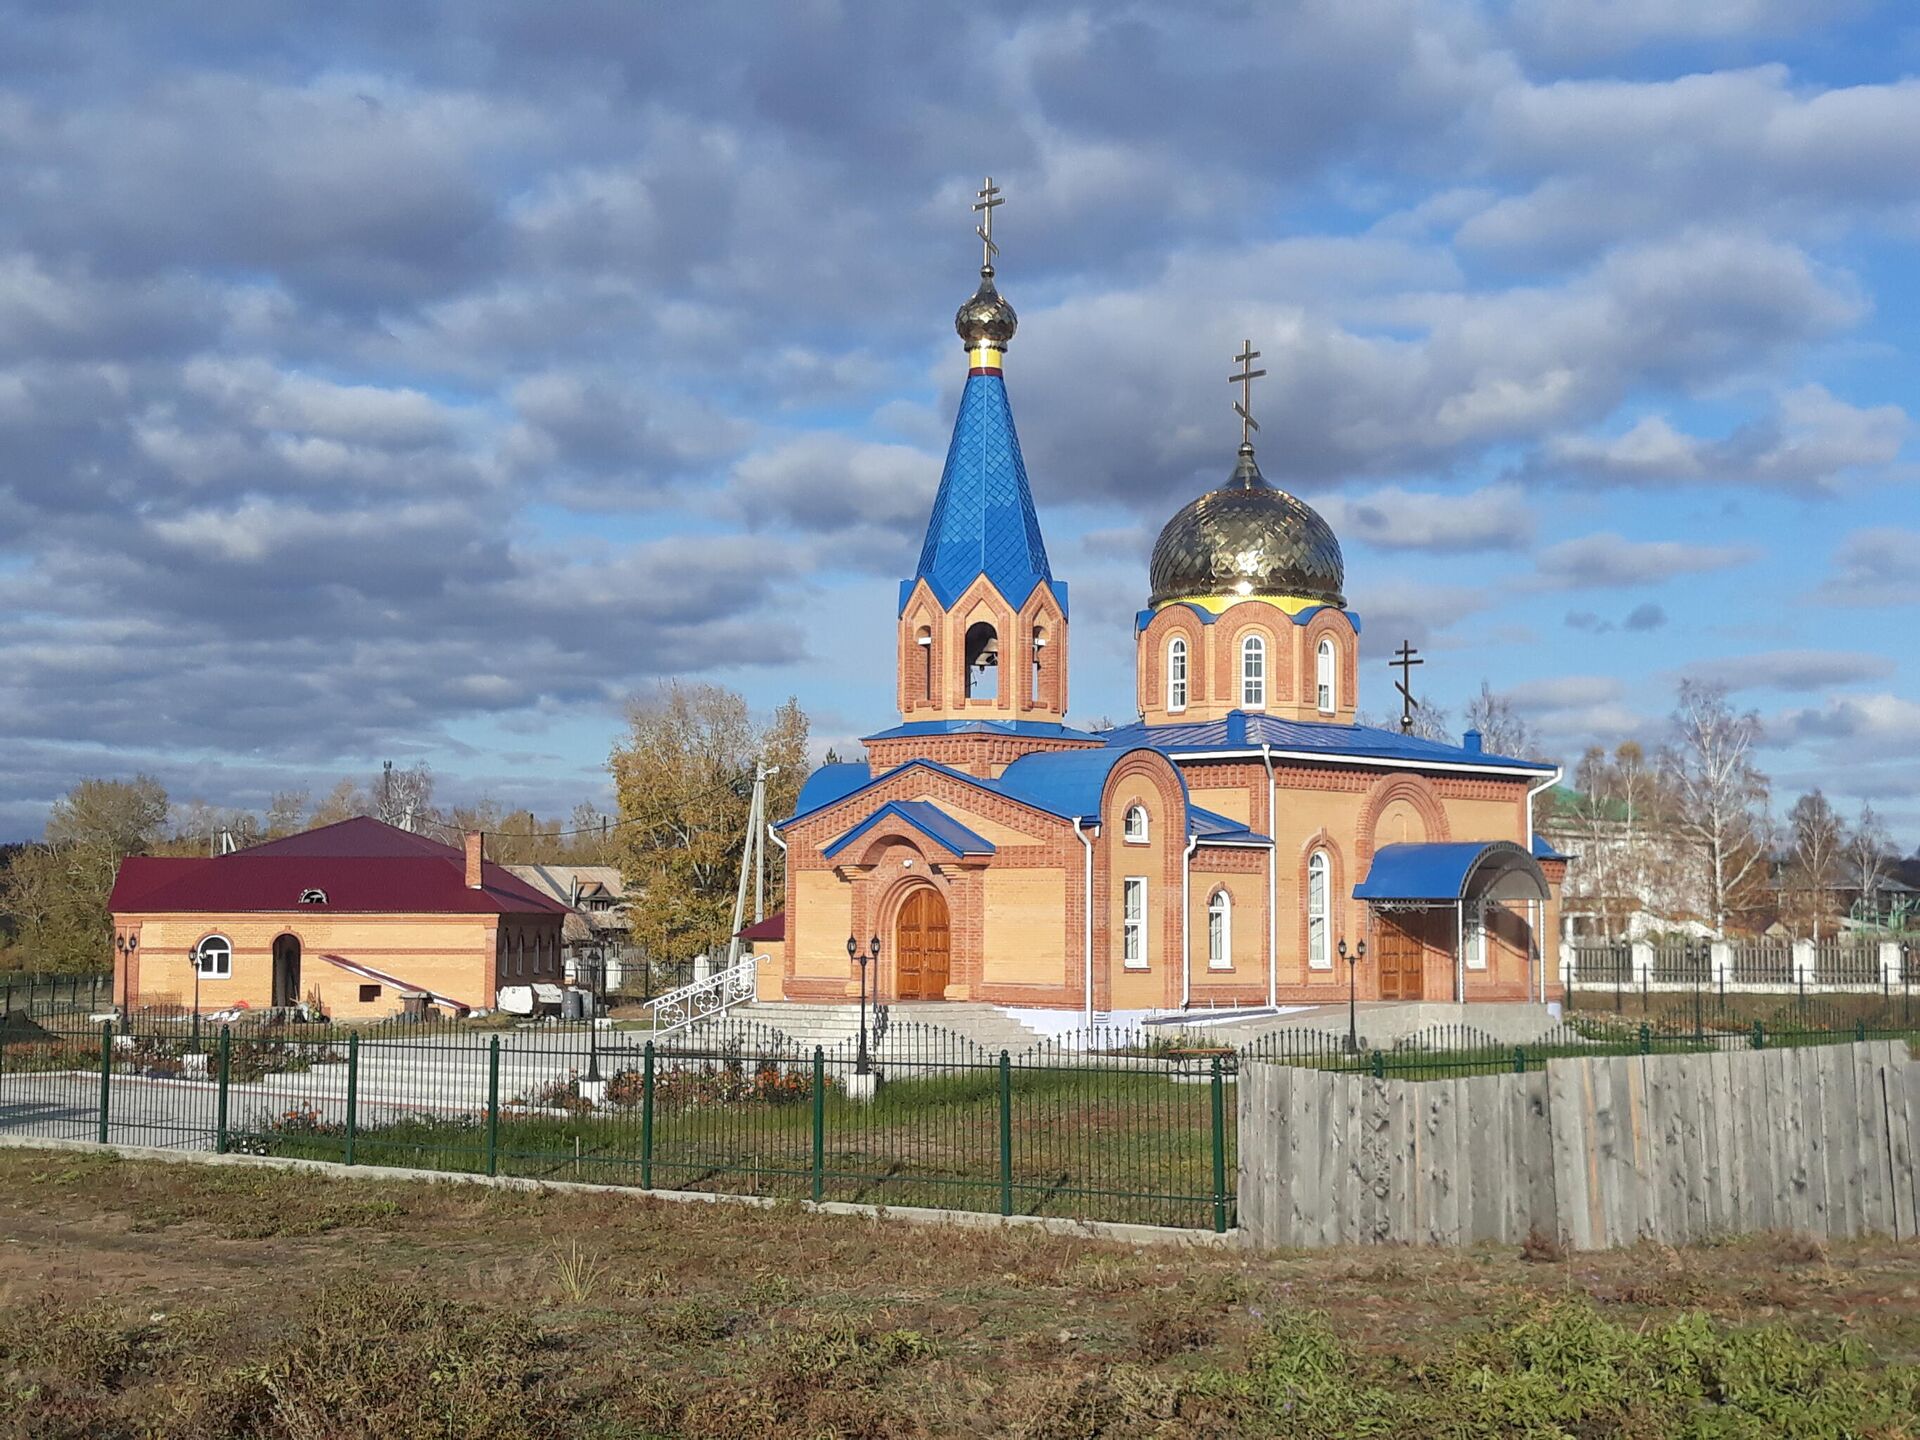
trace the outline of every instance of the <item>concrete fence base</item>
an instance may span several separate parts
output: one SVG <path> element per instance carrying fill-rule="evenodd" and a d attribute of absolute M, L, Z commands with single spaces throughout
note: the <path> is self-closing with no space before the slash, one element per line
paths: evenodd
<path fill-rule="evenodd" d="M 1920 1070 L 1899 1042 L 1758 1051 L 1555 1060 L 1541 1073 L 1398 1082 L 1259 1063 L 1244 1065 L 1239 1088 L 1240 1225 L 1253 1244 L 1305 1248 L 1361 1243 L 1464 1244 L 1549 1237 L 1578 1250 L 1650 1241 L 1679 1244 L 1760 1231 L 1788 1231 L 1838 1239 L 1874 1234 L 1906 1239 L 1920 1233 L 1915 1157 L 1920 1154 Z"/>

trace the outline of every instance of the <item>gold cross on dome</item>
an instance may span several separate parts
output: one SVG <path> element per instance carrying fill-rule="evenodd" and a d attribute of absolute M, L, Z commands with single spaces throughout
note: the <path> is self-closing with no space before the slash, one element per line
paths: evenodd
<path fill-rule="evenodd" d="M 1259 429 L 1258 422 L 1253 419 L 1250 412 L 1251 382 L 1266 375 L 1265 369 L 1252 369 L 1252 361 L 1261 357 L 1261 352 L 1253 350 L 1250 339 L 1243 341 L 1243 350 L 1233 358 L 1241 365 L 1240 373 L 1229 376 L 1229 383 L 1242 386 L 1242 398 L 1234 404 L 1235 413 L 1241 418 L 1243 426 L 1243 445 L 1250 444 L 1251 433 Z"/>
<path fill-rule="evenodd" d="M 999 250 L 992 237 L 994 209 L 1005 203 L 999 187 L 995 185 L 991 176 L 987 176 L 981 189 L 976 192 L 977 198 L 972 210 L 981 214 L 983 223 L 976 225 L 976 233 L 983 243 L 983 269 L 990 270 Z"/>

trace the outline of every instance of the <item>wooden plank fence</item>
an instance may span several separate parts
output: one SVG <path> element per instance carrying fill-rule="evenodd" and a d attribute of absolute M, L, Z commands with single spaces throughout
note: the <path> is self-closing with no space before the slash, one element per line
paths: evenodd
<path fill-rule="evenodd" d="M 1254 1244 L 1303 1249 L 1369 1243 L 1464 1245 L 1482 1241 L 1519 1243 L 1538 1233 L 1580 1250 L 1650 1241 L 1678 1244 L 1758 1231 L 1788 1231 L 1832 1239 L 1878 1233 L 1908 1240 L 1920 1233 L 1920 1069 L 1900 1041 L 1854 1045 L 1555 1060 L 1543 1072 L 1405 1082 L 1249 1061 L 1239 1075 L 1240 1224 Z"/>

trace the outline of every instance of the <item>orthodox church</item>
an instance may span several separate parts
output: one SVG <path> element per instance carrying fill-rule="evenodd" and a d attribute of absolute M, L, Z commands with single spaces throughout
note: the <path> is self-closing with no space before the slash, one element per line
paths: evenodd
<path fill-rule="evenodd" d="M 985 1001 L 1053 1030 L 1201 1009 L 1256 1009 L 1345 1000 L 1350 980 L 1364 1000 L 1554 1000 L 1560 988 L 1542 946 L 1555 933 L 1564 860 L 1534 834 L 1534 803 L 1559 775 L 1554 765 L 1485 753 L 1473 731 L 1459 747 L 1356 723 L 1359 617 L 1346 607 L 1341 545 L 1321 515 L 1262 476 L 1244 404 L 1241 447 L 1225 482 L 1185 504 L 1160 532 L 1135 628 L 1137 720 L 1098 734 L 1069 726 L 1070 587 L 1052 572 L 1017 438 L 1004 373 L 1017 315 L 996 289 L 989 207 L 982 281 L 955 317 L 969 370 L 918 564 L 898 590 L 896 723 L 865 738 L 866 760 L 817 769 L 778 829 L 787 849 L 786 933 L 758 973 L 758 998 L 844 1003 L 860 990 L 853 950 L 870 957 L 869 992 L 882 1001 Z M 1236 381 L 1254 376 L 1250 344 Z"/>

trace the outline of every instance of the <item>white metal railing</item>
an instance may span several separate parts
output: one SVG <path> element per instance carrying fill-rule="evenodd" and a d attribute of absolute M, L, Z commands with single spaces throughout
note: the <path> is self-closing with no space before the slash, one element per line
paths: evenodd
<path fill-rule="evenodd" d="M 732 965 L 716 971 L 705 978 L 663 993 L 647 1003 L 646 1008 L 652 1013 L 654 1036 L 666 1035 L 720 1015 L 755 996 L 758 963 L 765 957 L 748 954 Z"/>

